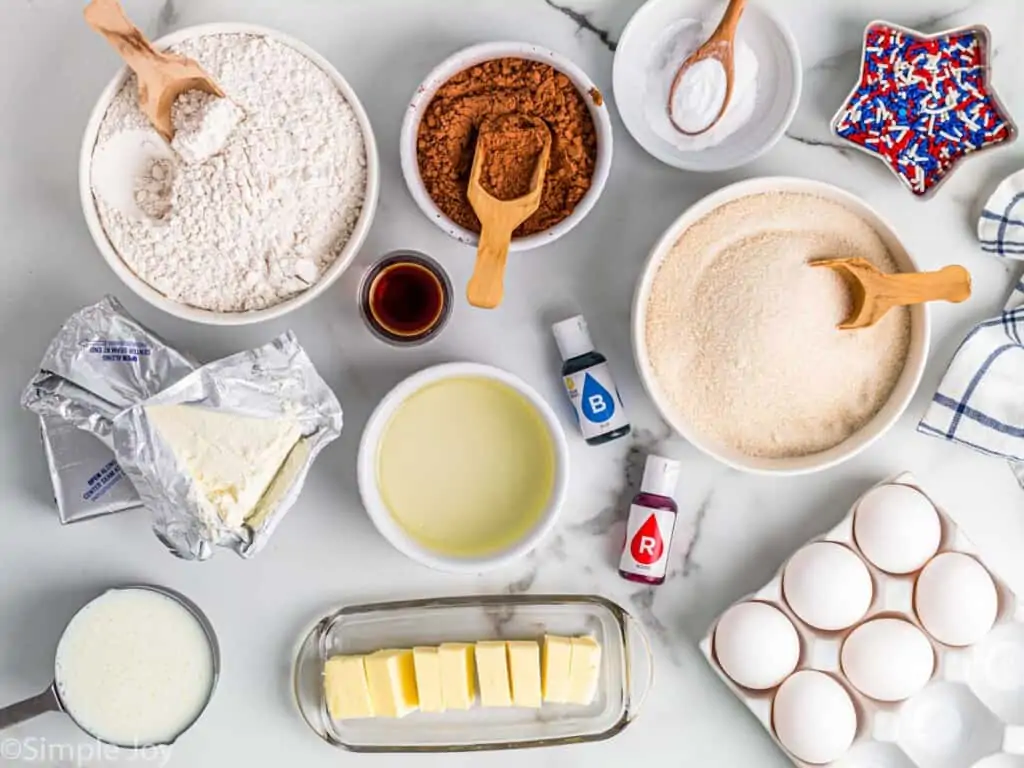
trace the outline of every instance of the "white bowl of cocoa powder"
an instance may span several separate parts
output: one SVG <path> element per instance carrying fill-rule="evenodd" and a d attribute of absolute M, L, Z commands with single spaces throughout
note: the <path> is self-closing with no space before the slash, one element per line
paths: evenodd
<path fill-rule="evenodd" d="M 541 118 L 551 130 L 553 143 L 540 209 L 515 231 L 509 251 L 525 251 L 550 243 L 572 230 L 592 210 L 603 190 L 611 169 L 613 144 L 611 120 L 604 97 L 586 73 L 562 55 L 538 45 L 521 42 L 491 42 L 460 49 L 430 72 L 409 101 L 401 130 L 400 149 L 402 172 L 411 195 L 424 214 L 450 236 L 473 247 L 478 243 L 479 223 L 466 198 L 466 185 L 476 142 L 477 129 L 482 119 L 514 111 Z"/>
<path fill-rule="evenodd" d="M 814 260 L 849 256 L 863 256 L 884 271 L 915 272 L 918 267 L 891 225 L 864 201 L 837 187 L 804 178 L 755 178 L 726 187 L 693 204 L 666 231 L 653 248 L 638 283 L 633 304 L 633 340 L 636 363 L 644 385 L 667 423 L 696 447 L 729 466 L 748 472 L 793 475 L 823 470 L 852 458 L 884 435 L 900 418 L 916 391 L 927 360 L 930 330 L 927 305 L 892 310 L 872 328 L 842 332 L 835 327 L 850 310 L 850 290 L 832 270 L 808 266 Z"/>

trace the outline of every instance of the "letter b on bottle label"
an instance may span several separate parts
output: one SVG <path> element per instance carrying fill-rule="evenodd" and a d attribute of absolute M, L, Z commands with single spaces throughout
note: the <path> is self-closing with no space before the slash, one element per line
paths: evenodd
<path fill-rule="evenodd" d="M 613 431 L 629 423 L 616 388 L 611 378 L 607 364 L 602 363 L 566 376 L 566 387 L 578 418 L 581 430 L 585 439 L 590 439 Z"/>

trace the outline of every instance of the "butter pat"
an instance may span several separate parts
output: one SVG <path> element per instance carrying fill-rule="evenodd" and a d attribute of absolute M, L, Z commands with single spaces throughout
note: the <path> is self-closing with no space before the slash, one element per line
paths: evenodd
<path fill-rule="evenodd" d="M 512 696 L 515 706 L 537 708 L 541 707 L 541 686 L 540 647 L 536 641 L 511 641 L 507 643 Z"/>
<path fill-rule="evenodd" d="M 420 710 L 424 712 L 445 712 L 445 707 L 442 689 L 441 669 L 438 649 L 431 647 L 415 647 L 413 651 L 416 684 Z"/>
<path fill-rule="evenodd" d="M 592 637 L 576 637 L 571 640 L 572 649 L 569 678 L 568 702 L 587 706 L 592 702 L 596 694 L 600 674 L 601 646 Z"/>
<path fill-rule="evenodd" d="M 145 407 L 147 418 L 173 454 L 180 468 L 190 475 L 197 489 L 200 503 L 210 515 L 219 517 L 228 527 L 240 529 L 257 506 L 302 435 L 300 425 L 291 419 L 250 417 L 198 406 L 172 404 Z"/>
<path fill-rule="evenodd" d="M 542 670 L 542 682 L 543 698 L 545 702 L 558 703 L 564 703 L 569 700 L 570 678 L 570 670 L 572 651 L 572 642 L 570 638 L 549 635 L 545 635 L 543 641 Z"/>
<path fill-rule="evenodd" d="M 512 703 L 508 671 L 508 665 L 506 643 L 502 641 L 483 641 L 476 643 L 475 654 L 480 690 L 481 706 L 486 707 L 510 707 Z"/>
<path fill-rule="evenodd" d="M 472 644 L 460 643 L 444 643 L 439 646 L 438 651 L 441 679 L 442 696 L 446 709 L 468 710 L 475 699 L 475 677 L 474 648 Z"/>
<path fill-rule="evenodd" d="M 359 718 L 372 717 L 374 713 L 367 681 L 363 656 L 336 656 L 327 661 L 324 668 L 324 676 L 325 696 L 329 713 L 333 719 Z"/>
<path fill-rule="evenodd" d="M 403 717 L 418 708 L 418 699 L 415 674 L 414 656 L 412 650 L 381 650 L 366 656 L 364 661 L 368 686 L 374 715 L 380 717 Z"/>

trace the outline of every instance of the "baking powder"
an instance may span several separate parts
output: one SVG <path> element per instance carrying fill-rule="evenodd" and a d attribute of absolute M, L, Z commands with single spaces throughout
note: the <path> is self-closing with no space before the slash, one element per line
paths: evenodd
<path fill-rule="evenodd" d="M 169 208 L 161 218 L 142 217 L 117 209 L 94 190 L 101 222 L 114 249 L 140 278 L 174 301 L 224 313 L 269 307 L 311 287 L 334 261 L 350 237 L 361 213 L 367 180 L 365 144 L 356 115 L 329 75 L 299 52 L 282 43 L 254 34 L 222 34 L 191 38 L 169 49 L 195 59 L 208 71 L 245 117 L 230 130 L 219 152 L 202 163 L 178 162 L 173 169 Z M 138 107 L 136 79 L 131 76 L 112 102 L 100 126 L 97 147 L 125 130 L 151 129 Z M 167 168 L 156 168 L 159 179 L 143 179 L 140 186 L 155 197 L 150 211 L 162 212 Z M 199 150 L 207 152 L 226 122 L 214 114 L 212 135 L 208 118 L 200 120 Z"/>
<path fill-rule="evenodd" d="M 727 79 L 725 68 L 718 59 L 708 58 L 697 62 L 683 72 L 675 90 L 670 95 L 670 112 L 674 123 L 685 132 L 694 133 L 705 129 L 718 117 L 726 97 Z"/>
<path fill-rule="evenodd" d="M 705 132 L 695 136 L 688 136 L 675 129 L 669 119 L 668 108 L 672 83 L 681 64 L 704 43 L 713 28 L 692 19 L 683 19 L 669 27 L 659 41 L 652 46 L 651 58 L 647 68 L 644 108 L 646 118 L 653 131 L 661 138 L 682 151 L 696 151 L 718 145 L 751 120 L 757 103 L 758 61 L 750 46 L 739 36 L 735 41 L 733 90 L 728 107 L 717 124 Z M 676 93 L 676 121 L 685 129 L 694 131 L 703 128 L 718 114 L 725 91 L 725 72 L 720 63 L 706 60 L 695 64 L 684 76 Z M 692 117 L 685 117 L 686 107 L 693 111 Z"/>

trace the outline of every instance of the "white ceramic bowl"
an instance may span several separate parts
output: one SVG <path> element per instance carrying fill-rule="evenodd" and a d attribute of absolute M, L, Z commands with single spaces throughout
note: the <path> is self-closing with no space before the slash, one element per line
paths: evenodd
<path fill-rule="evenodd" d="M 426 216 L 450 236 L 468 245 L 477 246 L 478 235 L 458 225 L 439 209 L 428 193 L 421 179 L 417 157 L 417 138 L 420 121 L 437 90 L 453 76 L 474 65 L 497 58 L 513 57 L 546 63 L 567 76 L 573 83 L 587 104 L 596 129 L 598 145 L 596 163 L 590 188 L 571 214 L 559 223 L 541 232 L 512 240 L 510 251 L 525 251 L 553 242 L 570 231 L 589 213 L 602 193 L 611 169 L 613 146 L 613 132 L 606 99 L 598 106 L 591 94 L 598 89 L 584 72 L 566 57 L 537 45 L 520 42 L 491 42 L 468 47 L 455 53 L 436 67 L 416 90 L 407 108 L 401 129 L 400 150 L 403 175 L 412 197 Z"/>
<path fill-rule="evenodd" d="M 499 568 L 529 553 L 544 539 L 554 526 L 567 494 L 569 471 L 569 454 L 566 438 L 556 414 L 536 391 L 521 379 L 499 368 L 475 363 L 459 362 L 438 365 L 424 369 L 404 380 L 385 396 L 371 415 L 362 435 L 357 463 L 357 477 L 363 504 L 376 528 L 395 548 L 412 559 L 438 570 L 457 573 L 477 573 Z M 445 556 L 425 547 L 408 535 L 396 522 L 387 508 L 380 493 L 377 480 L 377 463 L 379 444 L 385 428 L 398 407 L 413 394 L 428 385 L 441 380 L 468 376 L 483 377 L 498 381 L 514 389 L 529 401 L 546 424 L 555 452 L 555 476 L 553 488 L 546 507 L 537 523 L 524 537 L 504 550 L 484 557 L 468 558 Z"/>
<path fill-rule="evenodd" d="M 842 204 L 871 224 L 888 248 L 901 272 L 918 271 L 917 264 L 899 239 L 893 227 L 871 207 L 859 198 L 837 187 L 812 180 L 787 177 L 762 177 L 736 183 L 719 190 L 695 203 L 671 225 L 654 246 L 646 262 L 635 292 L 632 310 L 632 332 L 635 361 L 644 386 L 666 422 L 691 443 L 710 456 L 736 469 L 761 474 L 792 475 L 805 474 L 830 468 L 854 457 L 884 435 L 898 420 L 909 404 L 918 386 L 926 364 L 930 340 L 930 324 L 927 305 L 911 307 L 911 341 L 904 368 L 886 404 L 864 427 L 841 443 L 826 451 L 793 458 L 760 458 L 747 455 L 727 446 L 717 444 L 696 433 L 670 403 L 658 384 L 647 355 L 645 333 L 647 306 L 654 278 L 662 261 L 685 230 L 708 213 L 724 204 L 749 195 L 770 192 L 790 192 L 814 194 Z"/>
<path fill-rule="evenodd" d="M 367 170 L 367 185 L 362 211 L 351 236 L 336 259 L 316 283 L 304 292 L 268 308 L 245 312 L 218 312 L 194 307 L 172 300 L 139 278 L 120 257 L 107 238 L 97 210 L 90 183 L 92 158 L 101 123 L 113 99 L 121 88 L 129 73 L 127 67 L 122 67 L 103 90 L 89 118 L 80 150 L 79 173 L 80 200 L 88 228 L 97 247 L 110 267 L 127 286 L 148 303 L 176 317 L 204 324 L 226 326 L 251 324 L 280 317 L 308 303 L 325 291 L 336 281 L 352 261 L 367 237 L 377 206 L 380 182 L 379 159 L 375 137 L 368 117 L 354 90 L 329 61 L 301 41 L 271 29 L 254 25 L 235 23 L 211 23 L 184 28 L 154 41 L 154 46 L 159 50 L 193 37 L 217 34 L 249 34 L 267 37 L 295 49 L 322 69 L 334 82 L 352 108 L 362 131 L 366 154 Z"/>
<path fill-rule="evenodd" d="M 622 33 L 616 51 L 613 70 L 613 87 L 617 108 L 629 132 L 646 151 L 666 164 L 686 170 L 705 172 L 723 171 L 751 162 L 776 144 L 790 125 L 798 105 L 802 88 L 802 70 L 799 50 L 791 31 L 768 9 L 769 3 L 747 4 L 736 37 L 749 46 L 758 60 L 756 99 L 750 119 L 717 145 L 699 150 L 684 150 L 675 145 L 653 128 L 648 117 L 648 70 L 653 58 L 670 40 L 673 26 L 686 19 L 704 20 L 710 12 L 705 0 L 649 0 L 633 16 Z M 712 9 L 712 25 L 718 21 L 722 8 Z"/>

